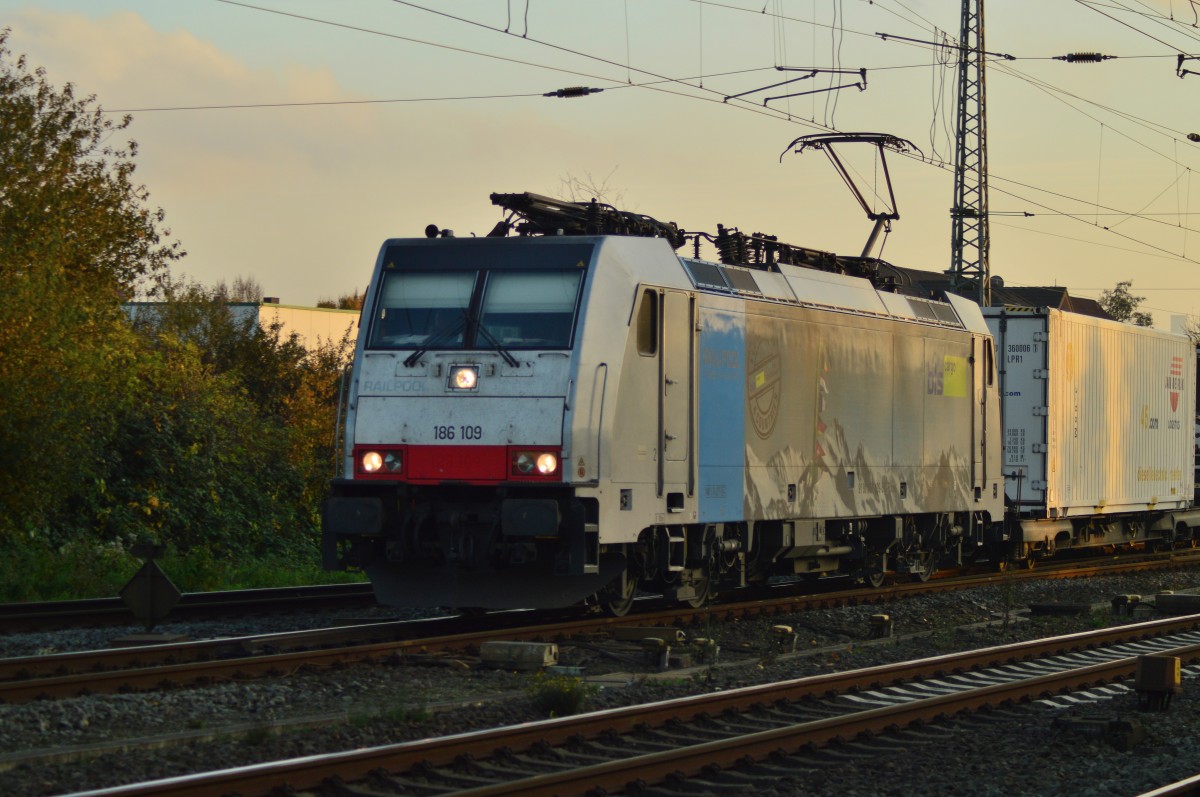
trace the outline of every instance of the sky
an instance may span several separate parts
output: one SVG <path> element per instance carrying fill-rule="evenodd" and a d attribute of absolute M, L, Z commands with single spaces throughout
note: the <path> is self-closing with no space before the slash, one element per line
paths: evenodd
<path fill-rule="evenodd" d="M 686 230 L 715 232 L 717 224 L 775 235 L 790 244 L 859 255 L 872 225 L 822 152 L 791 153 L 787 145 L 799 136 L 830 131 L 887 133 L 910 141 L 920 155 L 887 157 L 899 213 L 881 255 L 897 265 L 941 271 L 950 264 L 955 73 L 952 53 L 923 43 L 959 34 L 961 4 L 949 0 L 319 0 L 0 0 L 0 27 L 11 28 L 9 48 L 115 114 L 133 113 L 129 136 L 139 143 L 137 176 L 189 254 L 173 270 L 204 283 L 250 276 L 285 304 L 307 305 L 364 288 L 383 240 L 421 235 L 427 225 L 483 236 L 503 216 L 488 194 L 525 191 L 586 200 L 589 184 L 620 208 L 676 222 Z M 1200 74 L 1177 77 L 1178 54 L 1200 54 L 1200 3 L 1193 0 L 1007 0 L 987 6 L 986 48 L 994 54 L 986 75 L 992 272 L 1011 285 L 1066 285 L 1074 295 L 1094 298 L 1126 279 L 1162 328 L 1174 314 L 1200 316 L 1200 145 L 1185 136 L 1200 132 Z M 886 192 L 874 147 L 853 145 L 839 149 L 877 211 Z M 764 101 L 763 97 L 859 82 L 867 69 L 865 86 Z M 1099 63 L 1071 63 L 1053 58 L 1080 51 L 1118 56 Z M 851 70 L 758 91 L 816 68 Z M 584 97 L 541 96 L 574 85 L 604 90 Z M 1200 57 L 1181 66 L 1200 73 Z"/>

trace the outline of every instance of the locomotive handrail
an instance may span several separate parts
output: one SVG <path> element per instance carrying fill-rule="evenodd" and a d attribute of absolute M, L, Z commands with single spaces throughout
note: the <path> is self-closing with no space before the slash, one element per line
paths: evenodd
<path fill-rule="evenodd" d="M 342 410 L 348 407 L 346 400 L 347 387 L 350 375 L 353 370 L 353 363 L 348 363 L 343 369 L 339 382 L 337 406 L 335 412 L 335 417 L 332 446 L 334 470 L 333 474 L 335 478 L 341 474 L 342 461 L 345 455 L 344 449 L 345 435 L 345 425 L 346 417 Z"/>

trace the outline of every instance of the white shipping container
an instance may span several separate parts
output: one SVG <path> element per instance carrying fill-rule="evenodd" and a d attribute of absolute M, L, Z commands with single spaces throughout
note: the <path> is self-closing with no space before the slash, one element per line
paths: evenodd
<path fill-rule="evenodd" d="M 1196 372 L 1195 348 L 1188 338 L 1143 327 L 1046 308 L 985 308 L 984 313 L 996 343 L 998 377 L 1003 399 L 1005 495 L 1026 516 L 1048 518 L 1085 517 L 1151 509 L 1168 510 L 1192 505 Z"/>

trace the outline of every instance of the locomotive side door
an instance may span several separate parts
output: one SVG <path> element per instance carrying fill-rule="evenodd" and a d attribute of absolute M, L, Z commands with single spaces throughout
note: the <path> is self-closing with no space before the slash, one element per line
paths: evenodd
<path fill-rule="evenodd" d="M 985 471 L 986 455 L 988 444 L 987 414 L 988 384 L 992 374 L 991 351 L 988 338 L 972 334 L 972 380 L 973 384 L 972 399 L 973 406 L 972 415 L 972 483 L 976 497 L 980 496 L 985 488 L 987 476 Z"/>
<path fill-rule="evenodd" d="M 668 290 L 663 292 L 661 323 L 659 415 L 659 495 L 663 494 L 665 486 L 686 484 L 689 496 L 693 491 L 692 477 L 693 377 L 694 306 L 691 297 L 683 292 Z"/>

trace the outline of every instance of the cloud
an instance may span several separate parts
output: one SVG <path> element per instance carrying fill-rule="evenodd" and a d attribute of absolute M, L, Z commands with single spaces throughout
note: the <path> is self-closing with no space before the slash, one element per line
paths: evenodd
<path fill-rule="evenodd" d="M 601 94 L 579 99 L 543 99 L 540 92 L 591 81 L 377 37 L 209 4 L 142 3 L 145 15 L 124 11 L 103 16 L 94 0 L 74 0 L 85 14 L 28 7 L 6 13 L 11 49 L 46 67 L 53 83 L 72 82 L 110 108 L 371 100 L 482 94 L 539 94 L 515 99 L 136 113 L 130 135 L 141 143 L 137 174 L 190 254 L 181 269 L 205 281 L 251 275 L 286 303 L 308 303 L 365 285 L 380 244 L 389 237 L 420 236 L 427 223 L 483 235 L 501 216 L 488 200 L 490 191 L 556 193 L 566 175 L 614 173 L 625 206 L 697 230 L 713 231 L 717 223 L 777 235 L 788 243 L 846 253 L 860 252 L 871 226 L 829 165 L 810 155 L 777 160 L 784 143 L 809 128 L 741 111 L 719 101 L 697 102 L 660 91 L 610 86 Z M 1163 192 L 1189 163 L 1184 149 L 1149 169 L 1126 165 L 1119 135 L 1105 135 L 1103 168 L 1097 180 L 1098 131 L 1031 91 L 1022 81 L 996 80 L 990 87 L 993 173 L 1089 200 L 1096 195 L 1115 206 L 1190 211 L 1191 181 Z M 1036 210 L 1037 219 L 1015 218 L 992 227 L 992 267 L 1013 282 L 1058 281 L 1096 287 L 1127 277 L 1134 261 L 1127 252 L 1069 245 L 1065 240 L 1023 233 L 1024 227 L 1114 243 L 1076 221 L 1048 217 L 1035 205 L 997 192 L 1013 187 L 993 179 L 993 210 Z M 889 159 L 902 217 L 887 240 L 884 257 L 903 265 L 938 269 L 949 263 L 951 173 L 901 159 Z M 872 73 L 871 92 L 842 96 L 838 122 L 845 128 L 896 132 L 924 145 L 929 121 L 929 74 L 923 69 Z M 358 13 L 361 24 L 546 63 L 569 63 L 523 39 L 480 34 L 421 15 L 344 4 L 348 20 Z M 621 60 L 626 48 L 624 16 L 589 7 L 587 21 L 546 8 L 531 19 L 547 40 L 573 42 L 587 29 L 590 47 Z M 644 41 L 633 48 L 632 61 L 668 74 L 695 73 L 694 34 L 671 38 L 657 25 L 634 25 L 634 32 L 655 30 L 652 63 Z M 750 65 L 765 32 L 757 15 L 706 16 L 706 31 L 720 30 L 722 47 Z M 1176 261 L 1154 259 L 1143 268 L 1163 285 L 1180 283 Z M 1155 225 L 1144 237 L 1170 249 L 1186 244 L 1177 229 Z M 875 41 L 855 39 L 845 63 L 873 63 Z M 741 90 L 765 80 L 757 73 L 711 83 Z M 862 173 L 874 180 L 879 174 L 869 162 Z M 739 34 L 735 20 L 756 26 Z M 795 106 L 819 110 L 825 100 Z M 1015 192 L 1045 199 L 1030 188 Z M 1190 107 L 1181 99 L 1162 107 Z M 1131 222 L 1120 229 L 1144 234 Z M 716 69 L 709 54 L 702 69 Z M 1189 88 L 1175 79 L 1173 92 Z"/>
<path fill-rule="evenodd" d="M 617 171 L 615 189 L 624 191 L 626 205 L 697 230 L 714 228 L 717 221 L 772 232 L 803 245 L 833 248 L 840 242 L 816 236 L 794 204 L 768 200 L 779 187 L 832 183 L 832 175 L 777 163 L 778 150 L 791 131 L 761 118 L 661 94 L 615 90 L 577 101 L 540 98 L 281 108 L 137 112 L 129 134 L 141 143 L 138 174 L 190 253 L 182 269 L 205 281 L 251 275 L 286 302 L 307 303 L 365 285 L 379 245 L 388 237 L 420 235 L 429 222 L 464 234 L 485 233 L 501 216 L 488 200 L 490 191 L 556 193 L 564 176 Z M 159 30 L 131 11 L 96 17 L 31 9 L 14 15 L 12 48 L 48 68 L 52 82 L 73 81 L 110 109 L 381 99 L 473 93 L 453 85 L 427 48 L 363 38 L 361 55 L 373 74 L 390 76 L 362 89 L 320 62 L 322 47 L 311 63 L 292 62 L 250 48 L 254 63 L 186 29 Z M 555 88 L 554 76 L 515 71 L 500 94 Z M 502 68 L 488 66 L 489 83 L 503 82 Z M 855 247 L 862 236 L 852 227 Z"/>
<path fill-rule="evenodd" d="M 137 178 L 150 188 L 152 202 L 167 209 L 169 224 L 190 252 L 182 269 L 205 281 L 254 274 L 271 293 L 285 294 L 285 301 L 305 303 L 364 284 L 378 235 L 361 230 L 371 204 L 381 199 L 376 190 L 385 165 L 399 163 L 411 135 L 375 106 L 136 112 L 128 135 L 140 142 Z M 10 17 L 12 51 L 28 54 L 30 65 L 47 67 L 47 77 L 57 85 L 73 82 L 81 95 L 94 94 L 105 109 L 304 102 L 361 99 L 353 90 L 338 83 L 331 69 L 292 63 L 258 68 L 185 30 L 157 31 L 136 13 L 122 12 L 100 18 L 26 8 Z M 360 261 L 351 279 L 330 277 L 354 256 L 333 259 L 336 252 L 353 252 Z M 357 233 L 370 243 L 349 241 Z M 433 141 L 433 133 L 425 131 L 425 144 Z"/>
<path fill-rule="evenodd" d="M 29 10 L 19 13 L 14 25 L 14 46 L 30 51 L 31 61 L 47 64 L 53 82 L 73 81 L 82 92 L 96 94 L 105 109 L 132 109 L 189 106 L 316 102 L 358 98 L 339 84 L 329 69 L 292 63 L 270 69 L 256 68 L 185 30 L 156 31 L 139 15 L 127 11 L 96 19 L 82 15 Z M 376 125 L 371 108 L 350 106 L 333 114 L 315 109 L 207 110 L 134 113 L 133 138 L 144 139 L 143 162 L 147 169 L 169 168 L 173 178 L 199 194 L 229 192 L 230 181 L 261 182 L 276 174 L 328 161 L 318 155 L 346 137 L 367 135 Z"/>

